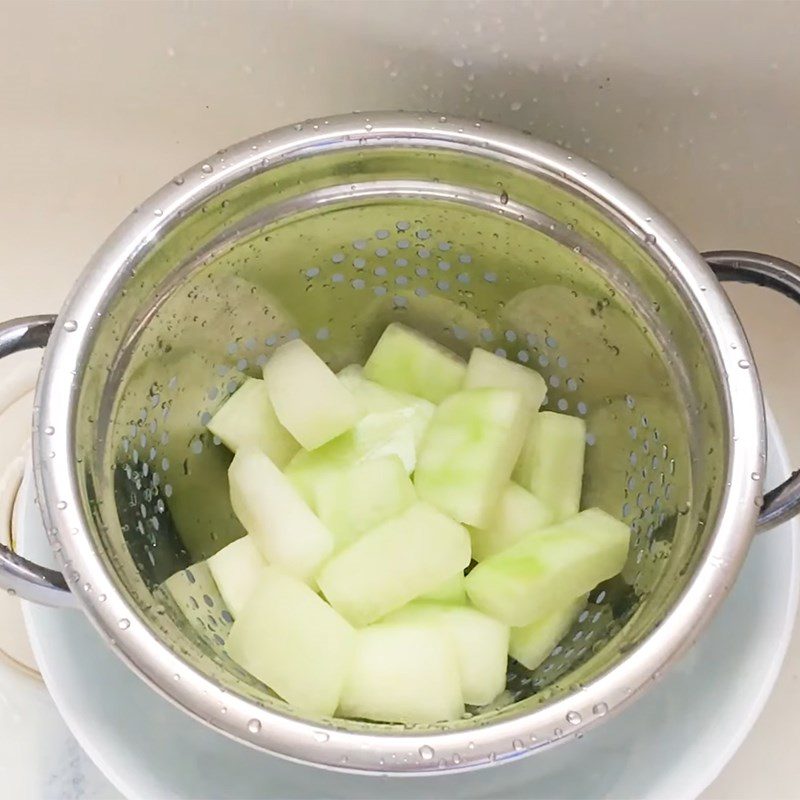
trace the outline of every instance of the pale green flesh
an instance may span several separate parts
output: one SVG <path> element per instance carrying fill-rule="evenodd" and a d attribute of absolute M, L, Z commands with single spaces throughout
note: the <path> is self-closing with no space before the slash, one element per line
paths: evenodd
<path fill-rule="evenodd" d="M 465 582 L 465 577 L 463 571 L 459 571 L 457 574 L 445 581 L 435 589 L 420 596 L 419 600 L 442 603 L 464 605 L 467 601 Z"/>
<path fill-rule="evenodd" d="M 462 388 L 467 366 L 458 356 L 430 339 L 398 323 L 392 323 L 387 327 L 364 366 L 363 376 L 388 388 L 412 394 L 436 403 Z"/>
<path fill-rule="evenodd" d="M 353 396 L 319 356 L 301 340 L 295 339 L 279 347 L 264 366 L 264 377 L 270 400 L 280 422 L 305 449 L 312 450 L 335 438 L 350 428 L 358 419 L 358 406 Z"/>
<path fill-rule="evenodd" d="M 420 447 L 414 481 L 419 496 L 460 522 L 484 528 L 490 521 L 502 490 L 508 482 L 522 445 L 529 418 L 520 392 L 501 389 L 472 389 L 459 392 L 444 400 L 436 410 Z"/>
<path fill-rule="evenodd" d="M 506 549 L 515 544 L 526 535 L 546 527 L 554 521 L 554 515 L 550 508 L 517 484 L 510 482 L 501 493 L 497 507 L 485 529 L 470 527 L 473 560 L 481 561 Z"/>
<path fill-rule="evenodd" d="M 248 534 L 223 548 L 206 561 L 227 609 L 234 618 L 238 617 L 247 600 L 257 586 L 263 575 L 263 569 L 266 564 L 252 537 Z"/>
<path fill-rule="evenodd" d="M 360 456 L 378 457 L 383 454 L 396 454 L 401 458 L 409 475 L 416 465 L 416 451 L 435 409 L 431 402 L 407 393 L 389 389 L 364 377 L 363 368 L 358 365 L 350 365 L 339 372 L 338 378 L 350 391 L 358 403 L 361 418 L 352 431 L 354 446 Z"/>
<path fill-rule="evenodd" d="M 358 630 L 351 667 L 342 692 L 339 710 L 341 716 L 379 721 L 411 724 L 431 723 L 459 718 L 464 713 L 464 702 L 460 687 L 458 657 L 451 642 L 434 623 L 380 623 Z"/>
<path fill-rule="evenodd" d="M 232 506 L 239 520 L 251 536 L 267 562 L 311 583 L 320 566 L 333 550 L 334 539 L 331 533 L 314 514 L 290 481 L 262 452 L 255 449 L 242 448 L 237 453 L 229 469 L 229 482 Z"/>
<path fill-rule="evenodd" d="M 338 379 L 351 393 L 356 400 L 361 416 L 373 413 L 393 411 L 403 408 L 411 407 L 429 409 L 429 416 L 433 411 L 433 404 L 429 401 L 406 392 L 393 390 L 364 377 L 364 368 L 357 364 L 351 364 L 341 370 L 338 374 Z"/>
<path fill-rule="evenodd" d="M 320 475 L 314 486 L 314 509 L 321 520 L 335 536 L 335 551 L 343 549 L 367 530 L 400 513 L 416 502 L 416 493 L 399 457 L 393 455 L 359 463 Z"/>
<path fill-rule="evenodd" d="M 218 437 L 227 448 L 235 453 L 240 447 L 247 446 L 255 447 L 267 454 L 276 466 L 282 469 L 300 448 L 299 444 L 280 423 L 271 404 L 264 381 L 248 377 L 243 384 L 214 415 L 207 426 L 211 433 Z"/>
<path fill-rule="evenodd" d="M 385 623 L 401 622 L 411 624 L 439 624 L 454 648 L 458 661 L 459 675 L 464 702 L 469 705 L 481 706 L 490 703 L 505 689 L 509 640 L 509 627 L 473 608 L 462 606 L 415 601 L 386 618 Z"/>
<path fill-rule="evenodd" d="M 350 625 L 304 583 L 271 567 L 265 567 L 263 578 L 248 600 L 232 627 L 226 646 L 229 656 L 298 710 L 313 714 L 333 715 L 338 705 L 353 653 L 357 634 Z"/>
<path fill-rule="evenodd" d="M 356 424 L 351 433 L 355 450 L 361 460 L 381 457 L 394 454 L 400 457 L 408 473 L 412 472 L 416 465 L 418 448 L 435 409 L 431 404 L 424 406 L 407 406 L 390 411 L 368 414 Z"/>
<path fill-rule="evenodd" d="M 467 368 L 466 376 L 463 388 L 500 388 L 520 391 L 530 412 L 534 413 L 539 410 L 548 389 L 543 378 L 534 370 L 487 351 L 475 348 L 472 352 Z"/>
<path fill-rule="evenodd" d="M 586 604 L 586 596 L 584 595 L 563 607 L 550 612 L 523 627 L 511 628 L 509 654 L 528 669 L 534 670 L 549 656 L 553 649 L 569 631 Z"/>
<path fill-rule="evenodd" d="M 289 463 L 284 472 L 308 504 L 313 508 L 315 500 L 315 487 L 318 481 L 326 479 L 340 470 L 348 467 L 358 460 L 352 432 L 348 432 L 314 451 L 300 450 Z"/>
<path fill-rule="evenodd" d="M 556 520 L 567 519 L 578 512 L 580 502 L 584 461 L 586 426 L 581 418 L 545 411 L 536 415 L 530 425 L 525 442 L 513 475 L 514 479 L 552 509 Z"/>
<path fill-rule="evenodd" d="M 306 500 L 313 506 L 315 502 L 315 487 L 317 483 L 354 464 L 397 455 L 403 464 L 407 475 L 413 471 L 416 464 L 418 447 L 434 409 L 433 404 L 424 403 L 399 407 L 393 410 L 371 413 L 359 420 L 355 427 L 332 441 L 313 451 L 300 450 L 288 464 L 285 471 Z"/>
<path fill-rule="evenodd" d="M 417 502 L 401 514 L 372 529 L 325 564 L 318 577 L 319 587 L 331 605 L 355 625 L 365 625 L 379 619 L 417 597 L 435 589 L 470 563 L 469 535 L 464 528 L 426 504 Z"/>
<path fill-rule="evenodd" d="M 515 627 L 523 626 L 587 593 L 599 583 L 619 573 L 625 562 L 629 546 L 630 532 L 627 526 L 599 509 L 589 509 L 548 529 L 530 534 L 508 549 L 478 564 L 466 578 L 467 593 L 472 603 L 482 611 Z"/>

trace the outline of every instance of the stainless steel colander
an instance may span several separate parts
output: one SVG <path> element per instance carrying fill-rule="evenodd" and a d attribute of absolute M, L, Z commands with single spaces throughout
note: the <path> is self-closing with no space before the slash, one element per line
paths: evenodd
<path fill-rule="evenodd" d="M 582 733 L 646 688 L 699 634 L 734 581 L 755 530 L 789 518 L 800 506 L 797 475 L 762 499 L 765 441 L 762 396 L 747 341 L 714 273 L 691 246 L 658 212 L 597 168 L 553 146 L 493 125 L 412 114 L 385 113 L 316 120 L 263 135 L 219 153 L 176 178 L 135 210 L 99 250 L 58 316 L 11 321 L 0 330 L 0 354 L 47 345 L 34 416 L 34 463 L 40 508 L 63 574 L 42 569 L 1 548 L 0 581 L 21 595 L 50 604 L 78 604 L 128 665 L 175 704 L 223 733 L 281 756 L 327 767 L 375 773 L 453 771 L 508 760 Z M 231 456 L 204 428 L 213 411 L 286 340 L 301 335 L 335 368 L 364 359 L 387 324 L 399 319 L 465 355 L 477 345 L 534 368 L 548 381 L 547 408 L 585 416 L 588 428 L 584 505 L 599 505 L 631 525 L 631 549 L 622 575 L 598 587 L 571 631 L 533 673 L 511 661 L 506 692 L 489 708 L 473 708 L 458 722 L 414 728 L 300 716 L 225 656 L 224 646 L 231 619 L 206 568 L 195 565 L 243 533 L 228 500 L 226 470 Z M 722 278 L 762 282 L 800 300 L 800 271 L 789 263 L 755 254 L 717 253 L 709 259 Z"/>

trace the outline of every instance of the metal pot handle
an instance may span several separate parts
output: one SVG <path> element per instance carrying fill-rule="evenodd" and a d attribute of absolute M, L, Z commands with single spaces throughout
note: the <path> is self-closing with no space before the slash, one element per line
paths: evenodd
<path fill-rule="evenodd" d="M 800 305 L 800 266 L 774 256 L 746 251 L 725 250 L 706 252 L 703 256 L 719 280 L 754 284 L 776 290 Z M 757 523 L 757 529 L 763 532 L 788 520 L 800 512 L 800 470 L 796 470 L 781 484 L 764 494 L 764 501 Z"/>
<path fill-rule="evenodd" d="M 61 572 L 38 565 L 21 557 L 8 547 L 0 543 L 0 586 L 10 593 L 43 605 L 62 607 L 75 607 L 77 603 Z M 35 348 L 45 348 L 56 319 L 55 315 L 42 315 L 15 319 L 0 324 L 0 359 L 12 354 Z M 7 394 L 0 402 L 3 410 L 19 397 Z"/>

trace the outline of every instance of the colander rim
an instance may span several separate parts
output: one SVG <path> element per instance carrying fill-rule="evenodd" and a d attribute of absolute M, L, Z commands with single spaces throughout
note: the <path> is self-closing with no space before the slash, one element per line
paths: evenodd
<path fill-rule="evenodd" d="M 64 304 L 46 352 L 38 385 L 34 421 L 34 474 L 45 526 L 60 540 L 59 561 L 68 578 L 74 574 L 93 586 L 93 592 L 77 592 L 84 611 L 120 657 L 156 690 L 191 715 L 239 741 L 294 761 L 348 771 L 405 774 L 461 771 L 518 757 L 580 734 L 606 716 L 619 710 L 653 681 L 695 641 L 734 582 L 754 532 L 761 487 L 750 475 L 763 472 L 766 435 L 763 402 L 756 370 L 739 368 L 743 358 L 752 364 L 749 345 L 725 293 L 697 251 L 658 210 L 595 165 L 532 136 L 491 123 L 409 112 L 370 112 L 313 120 L 255 136 L 225 150 L 226 169 L 209 172 L 203 160 L 160 189 L 124 220 L 94 255 Z M 75 416 L 81 385 L 75 378 L 92 346 L 98 311 L 124 281 L 143 246 L 157 238 L 186 206 L 209 198 L 225 187 L 253 175 L 251 168 L 270 169 L 274 163 L 332 147 L 368 147 L 387 142 L 413 144 L 447 142 L 450 147 L 476 148 L 487 158 L 523 160 L 601 202 L 635 230 L 652 239 L 694 302 L 724 393 L 729 431 L 737 446 L 730 448 L 722 501 L 702 563 L 663 622 L 611 669 L 574 693 L 519 716 L 468 729 L 428 733 L 414 731 L 364 734 L 325 726 L 326 740 L 318 735 L 321 726 L 298 720 L 231 693 L 179 659 L 132 608 L 92 546 L 91 517 L 83 507 L 74 442 Z M 426 758 L 430 746 L 436 758 Z M 123 631 L 119 620 L 130 622 Z"/>

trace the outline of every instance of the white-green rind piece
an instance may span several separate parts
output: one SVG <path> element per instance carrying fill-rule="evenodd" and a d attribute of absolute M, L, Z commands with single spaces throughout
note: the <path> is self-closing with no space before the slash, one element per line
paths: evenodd
<path fill-rule="evenodd" d="M 470 561 L 469 536 L 465 528 L 425 503 L 416 503 L 401 514 L 386 521 L 364 534 L 355 542 L 327 562 L 318 576 L 319 587 L 331 605 L 356 626 L 366 625 L 379 619 L 417 597 L 435 589 L 457 572 L 466 568 Z"/>
<path fill-rule="evenodd" d="M 514 472 L 514 479 L 552 509 L 556 521 L 576 515 L 580 504 L 584 464 L 586 425 L 583 419 L 564 414 L 545 411 L 536 415 L 530 425 L 520 457 Z"/>
<path fill-rule="evenodd" d="M 387 327 L 364 365 L 363 376 L 390 389 L 409 393 L 437 403 L 461 388 L 466 374 L 466 365 L 462 359 L 438 343 L 399 323 L 392 323 Z"/>
<path fill-rule="evenodd" d="M 416 492 L 399 457 L 394 455 L 362 462 L 320 475 L 313 488 L 315 510 L 320 519 L 334 535 L 337 552 L 347 546 L 366 531 L 405 510 L 417 500 Z"/>
<path fill-rule="evenodd" d="M 359 406 L 359 410 L 362 416 L 372 413 L 386 412 L 408 407 L 427 408 L 433 411 L 433 404 L 429 401 L 406 392 L 390 389 L 364 377 L 364 368 L 357 364 L 351 364 L 339 371 L 338 378 L 343 385 L 351 392 Z"/>
<path fill-rule="evenodd" d="M 260 580 L 266 563 L 251 536 L 248 534 L 224 547 L 214 555 L 207 559 L 207 563 L 216 584 L 228 610 L 235 619 L 237 617 Z"/>
<path fill-rule="evenodd" d="M 294 339 L 280 346 L 263 367 L 264 378 L 271 403 L 280 422 L 305 449 L 312 450 L 339 436 L 355 424 L 358 418 L 358 405 L 352 395 L 325 363 L 309 346 L 299 339 Z"/>
<path fill-rule="evenodd" d="M 460 522 L 480 527 L 488 525 L 496 508 L 501 492 L 508 482 L 520 452 L 529 420 L 529 414 L 520 392 L 512 390 L 481 388 L 461 391 L 449 397 L 438 406 L 419 449 L 414 481 L 419 496 Z"/>
<path fill-rule="evenodd" d="M 532 369 L 485 350 L 477 348 L 472 351 L 468 364 L 463 388 L 501 388 L 517 390 L 521 392 L 531 413 L 538 411 L 547 393 L 547 386 L 541 375 Z"/>
<path fill-rule="evenodd" d="M 229 485 L 232 506 L 236 515 L 268 563 L 310 583 L 321 565 L 333 550 L 334 540 L 333 535 L 314 514 L 291 482 L 271 461 L 265 454 L 254 448 L 243 448 L 237 452 L 229 469 Z"/>
<path fill-rule="evenodd" d="M 446 580 L 435 589 L 420 596 L 418 599 L 432 602 L 450 604 L 456 604 L 461 605 L 466 604 L 467 598 L 465 584 L 465 576 L 462 570 L 452 577 Z"/>
<path fill-rule="evenodd" d="M 523 627 L 511 628 L 509 654 L 528 669 L 534 670 L 547 658 L 558 643 L 568 632 L 586 604 L 586 596 L 582 596 L 563 607 L 550 612 Z"/>
<path fill-rule="evenodd" d="M 465 579 L 469 599 L 477 608 L 514 627 L 524 626 L 587 593 L 599 583 L 619 573 L 626 561 L 630 540 L 629 527 L 599 509 L 588 509 L 545 530 L 529 534 L 512 547 L 478 564 Z"/>
<path fill-rule="evenodd" d="M 514 544 L 527 534 L 546 527 L 554 521 L 554 515 L 550 508 L 516 483 L 510 481 L 502 492 L 497 506 L 486 528 L 469 527 L 472 544 L 472 555 L 474 560 L 481 561 L 506 549 Z"/>
<path fill-rule="evenodd" d="M 469 705 L 482 706 L 492 702 L 506 687 L 509 627 L 471 607 L 415 601 L 386 618 L 385 623 L 401 622 L 412 623 L 432 622 L 439 625 L 454 647 L 458 659 L 459 675 L 464 702 Z"/>
<path fill-rule="evenodd" d="M 233 624 L 226 646 L 229 656 L 300 712 L 330 716 L 334 714 L 351 664 L 357 633 L 342 617 L 304 583 L 271 567 L 264 567 L 264 576 Z"/>
<path fill-rule="evenodd" d="M 276 465 L 282 469 L 300 448 L 299 444 L 280 422 L 275 413 L 263 380 L 248 378 L 214 415 L 207 425 L 210 432 L 219 438 L 228 449 L 235 453 L 240 447 L 253 446 L 265 452 Z"/>
<path fill-rule="evenodd" d="M 460 718 L 465 709 L 459 678 L 458 658 L 451 642 L 436 623 L 400 623 L 376 623 L 358 631 L 351 667 L 341 695 L 339 714 L 351 718 L 409 724 L 432 723 Z"/>

